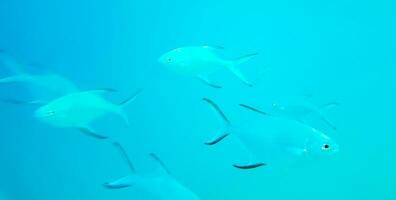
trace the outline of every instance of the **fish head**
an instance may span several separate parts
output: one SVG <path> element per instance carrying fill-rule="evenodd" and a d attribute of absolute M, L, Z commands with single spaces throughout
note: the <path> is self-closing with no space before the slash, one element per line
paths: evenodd
<path fill-rule="evenodd" d="M 183 48 L 179 48 L 167 52 L 159 57 L 158 62 L 162 64 L 163 65 L 173 68 L 173 67 L 175 68 L 179 67 L 184 63 L 186 59 L 186 55 L 187 55 Z"/>
<path fill-rule="evenodd" d="M 56 117 L 56 113 L 57 113 L 56 109 L 54 109 L 54 107 L 49 104 L 48 104 L 38 108 L 35 112 L 35 117 L 40 120 L 45 121 Z"/>
<path fill-rule="evenodd" d="M 50 124 L 59 124 L 59 122 L 64 121 L 65 118 L 68 114 L 63 111 L 65 110 L 61 107 L 55 102 L 53 102 L 45 105 L 37 109 L 34 114 L 35 118 L 36 118 L 41 121 Z"/>
<path fill-rule="evenodd" d="M 339 146 L 333 139 L 321 132 L 315 129 L 312 130 L 317 133 L 315 137 L 311 138 L 311 140 L 307 142 L 306 150 L 309 155 L 312 156 L 316 157 L 332 155 L 338 152 L 339 150 Z"/>

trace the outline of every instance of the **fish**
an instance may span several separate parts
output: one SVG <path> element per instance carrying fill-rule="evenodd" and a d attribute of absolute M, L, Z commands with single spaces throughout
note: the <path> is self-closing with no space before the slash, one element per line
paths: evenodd
<path fill-rule="evenodd" d="M 183 47 L 172 50 L 162 55 L 159 59 L 159 63 L 165 66 L 169 69 L 184 75 L 191 76 L 197 78 L 204 83 L 209 86 L 215 88 L 223 88 L 219 85 L 214 83 L 209 79 L 209 75 L 222 69 L 227 69 L 230 71 L 240 80 L 246 85 L 250 87 L 253 85 L 238 68 L 238 66 L 246 62 L 257 55 L 259 53 L 251 53 L 232 60 L 226 59 L 220 57 L 219 52 L 225 49 L 221 47 L 211 46 L 186 46 L 188 47 Z"/>
<path fill-rule="evenodd" d="M 294 120 L 269 115 L 251 106 L 245 105 L 240 107 L 258 114 L 260 116 L 248 121 L 237 124 L 232 123 L 226 115 L 215 102 L 207 98 L 202 99 L 211 106 L 220 117 L 223 122 L 222 129 L 211 139 L 204 143 L 205 145 L 212 146 L 217 144 L 232 135 L 240 141 L 242 149 L 246 152 L 246 161 L 239 163 L 233 164 L 233 167 L 244 170 L 253 169 L 270 165 L 276 166 L 285 164 L 300 160 L 304 160 L 304 158 L 317 158 L 329 156 L 339 151 L 339 145 L 332 139 L 324 133 L 316 129 Z"/>
<path fill-rule="evenodd" d="M 4 84 L 21 83 L 29 92 L 32 97 L 33 101 L 48 102 L 58 97 L 63 96 L 67 94 L 74 93 L 81 90 L 73 82 L 57 73 L 49 71 L 45 71 L 37 74 L 29 73 L 26 69 L 28 66 L 23 65 L 13 57 L 4 51 L 0 51 L 0 60 L 1 66 L 7 70 L 11 75 L 4 77 L 0 78 L 0 84 Z M 25 101 L 19 100 L 9 101 L 7 102 L 11 103 L 17 103 L 21 104 Z"/>
<path fill-rule="evenodd" d="M 142 191 L 147 193 L 153 197 L 157 200 L 199 200 L 200 197 L 173 177 L 169 169 L 161 159 L 157 155 L 153 153 L 149 154 L 152 159 L 157 163 L 158 167 L 155 173 L 148 175 L 141 175 L 137 173 L 135 168 L 126 152 L 122 146 L 117 142 L 113 142 L 114 146 L 117 148 L 128 165 L 130 170 L 130 174 L 128 175 L 113 181 L 104 183 L 104 186 L 109 189 L 118 189 L 131 187 Z"/>
<path fill-rule="evenodd" d="M 313 124 L 309 119 L 310 118 L 318 119 L 326 126 L 335 131 L 338 128 L 325 116 L 324 111 L 325 111 L 333 107 L 340 106 L 342 103 L 336 101 L 328 102 L 321 105 L 316 105 L 310 101 L 306 98 L 290 98 L 286 101 L 278 101 L 273 103 L 268 113 L 272 114 L 277 116 L 284 117 L 299 121 L 299 122 L 307 124 L 311 126 L 317 126 L 317 124 Z"/>
<path fill-rule="evenodd" d="M 135 100 L 142 90 L 140 90 L 119 104 L 115 104 L 108 101 L 101 96 L 103 93 L 116 91 L 112 89 L 98 89 L 96 90 L 91 90 L 73 93 L 58 98 L 40 107 L 36 110 L 34 115 L 38 120 L 56 127 L 67 128 L 76 128 L 88 135 L 101 139 L 106 139 L 107 137 L 97 133 L 90 127 L 90 123 L 108 113 L 113 113 L 120 117 L 129 126 L 129 121 L 127 116 L 123 109 L 127 105 Z"/>

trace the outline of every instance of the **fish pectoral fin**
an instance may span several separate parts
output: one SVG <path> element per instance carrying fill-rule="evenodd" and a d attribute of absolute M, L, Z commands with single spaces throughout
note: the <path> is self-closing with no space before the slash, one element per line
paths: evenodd
<path fill-rule="evenodd" d="M 247 165 L 234 164 L 233 166 L 236 168 L 245 170 L 249 169 L 253 169 L 264 166 L 268 165 L 266 163 L 258 162 L 259 163 L 245 164 Z"/>
<path fill-rule="evenodd" d="M 139 179 L 137 175 L 129 175 L 124 177 L 123 177 L 116 180 L 115 181 L 107 182 L 103 184 L 106 188 L 111 189 L 117 189 L 126 188 L 131 186 L 135 184 L 139 181 Z"/>
<path fill-rule="evenodd" d="M 211 146 L 214 145 L 218 143 L 224 139 L 228 136 L 230 135 L 227 133 L 223 133 L 223 134 L 215 136 L 215 137 L 208 141 L 203 144 Z"/>
<path fill-rule="evenodd" d="M 213 88 L 219 89 L 223 87 L 219 85 L 217 85 L 213 83 L 205 76 L 200 75 L 196 77 L 203 83 Z"/>
<path fill-rule="evenodd" d="M 236 66 L 237 65 L 232 65 L 227 68 L 239 79 L 248 86 L 251 87 L 253 87 L 253 83 L 250 82 L 245 76 Z"/>
<path fill-rule="evenodd" d="M 97 133 L 92 129 L 87 127 L 82 127 L 78 128 L 81 132 L 89 136 L 99 139 L 108 139 L 108 137 Z"/>

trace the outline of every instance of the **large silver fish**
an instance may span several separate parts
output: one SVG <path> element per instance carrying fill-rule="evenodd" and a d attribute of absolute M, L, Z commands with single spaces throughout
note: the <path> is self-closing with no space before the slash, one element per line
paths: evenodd
<path fill-rule="evenodd" d="M 316 129 L 294 120 L 267 115 L 263 112 L 250 106 L 249 109 L 263 115 L 255 120 L 248 121 L 238 124 L 233 124 L 221 110 L 219 106 L 215 104 L 212 100 L 205 98 L 203 100 L 210 104 L 219 115 L 224 123 L 224 129 L 212 139 L 205 144 L 210 145 L 214 145 L 221 141 L 229 135 L 235 135 L 241 142 L 247 153 L 247 159 L 245 163 L 234 164 L 233 166 L 242 169 L 251 169 L 266 165 L 279 165 L 277 164 L 297 160 L 304 157 L 317 157 L 330 155 L 338 151 L 338 145 L 332 139 L 322 132 Z"/>
<path fill-rule="evenodd" d="M 140 91 L 139 91 L 129 98 L 119 104 L 111 103 L 99 95 L 104 92 L 113 91 L 109 89 L 102 89 L 98 90 L 94 90 L 74 93 L 63 96 L 52 101 L 38 108 L 35 113 L 36 118 L 48 124 L 58 127 L 66 127 L 79 129 L 85 133 L 98 138 L 107 138 L 97 133 L 90 127 L 90 123 L 108 113 L 113 113 L 119 116 L 128 124 L 129 124 L 128 118 L 123 110 L 124 106 L 135 100 Z"/>

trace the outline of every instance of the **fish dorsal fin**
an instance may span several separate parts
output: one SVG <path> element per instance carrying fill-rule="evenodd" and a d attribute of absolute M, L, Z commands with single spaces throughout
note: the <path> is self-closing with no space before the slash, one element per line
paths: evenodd
<path fill-rule="evenodd" d="M 156 154 L 152 153 L 150 153 L 149 156 L 159 165 L 160 173 L 169 175 L 171 174 L 168 167 L 165 164 Z"/>
<path fill-rule="evenodd" d="M 131 172 L 131 173 L 136 174 L 136 170 L 128 155 L 126 151 L 122 146 L 120 143 L 116 142 L 113 143 L 113 144 L 119 152 L 126 162 Z"/>
<path fill-rule="evenodd" d="M 205 101 L 210 104 L 213 108 L 219 115 L 223 120 L 226 125 L 230 125 L 231 123 L 230 121 L 224 113 L 216 103 L 215 103 L 211 100 L 207 98 L 204 98 L 201 100 Z"/>
<path fill-rule="evenodd" d="M 240 104 L 238 105 L 248 110 L 258 113 L 262 115 L 267 115 L 269 114 L 256 108 L 245 104 Z"/>

